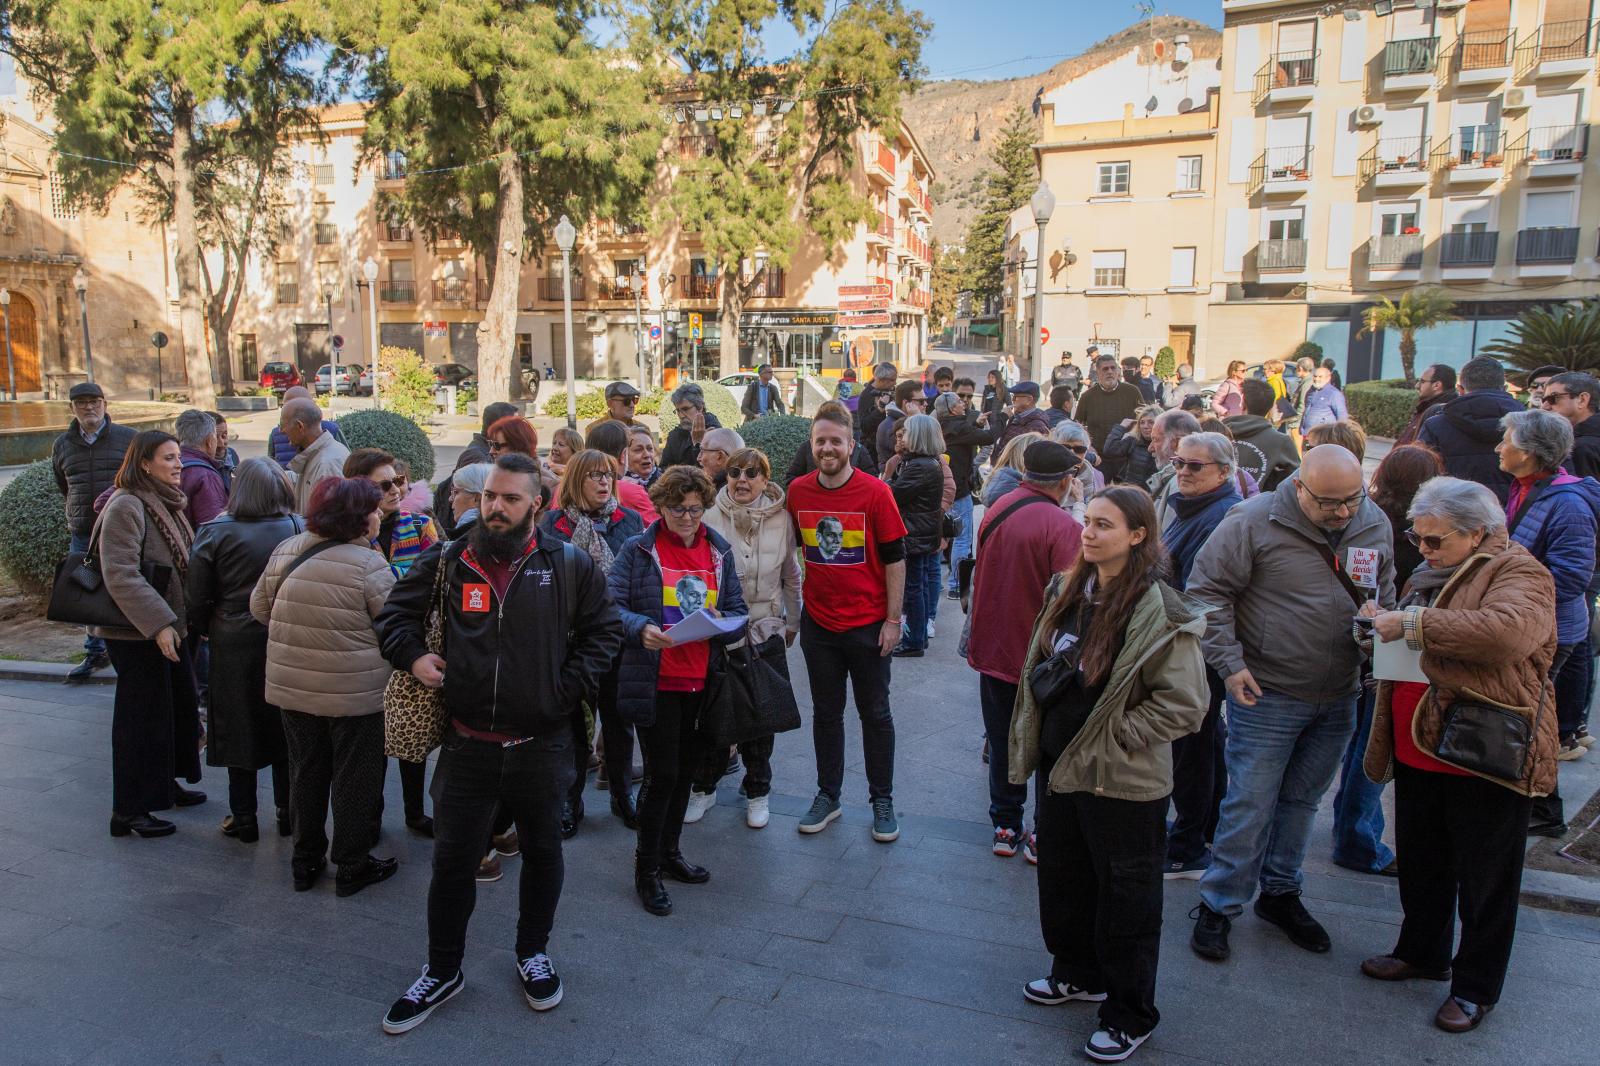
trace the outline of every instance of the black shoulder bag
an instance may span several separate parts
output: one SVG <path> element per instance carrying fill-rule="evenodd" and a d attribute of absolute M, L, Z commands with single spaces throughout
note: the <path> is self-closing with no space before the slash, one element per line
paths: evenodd
<path fill-rule="evenodd" d="M 46 611 L 46 618 L 51 621 L 98 627 L 136 629 L 116 603 L 104 583 L 97 551 L 100 527 L 97 521 L 85 552 L 69 551 L 57 567 Z M 171 579 L 171 568 L 142 559 L 139 567 L 142 578 L 155 589 L 164 591 Z"/>

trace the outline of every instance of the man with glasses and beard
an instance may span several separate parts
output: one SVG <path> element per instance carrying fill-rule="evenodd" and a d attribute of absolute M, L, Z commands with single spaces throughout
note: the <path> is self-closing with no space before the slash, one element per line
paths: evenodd
<path fill-rule="evenodd" d="M 1361 604 L 1374 599 L 1387 610 L 1394 602 L 1393 540 L 1389 520 L 1364 491 L 1361 462 L 1345 448 L 1327 443 L 1307 451 L 1300 469 L 1276 488 L 1230 508 L 1193 559 L 1186 590 L 1191 597 L 1212 605 L 1203 645 L 1207 662 L 1223 680 L 1227 699 L 1226 767 L 1229 778 L 1214 839 L 1213 859 L 1200 881 L 1201 899 L 1191 945 L 1196 954 L 1213 961 L 1228 958 L 1230 924 L 1260 887 L 1254 913 L 1284 930 L 1295 945 L 1312 952 L 1328 952 L 1329 935 L 1301 904 L 1302 867 L 1314 815 L 1339 766 L 1355 725 L 1362 656 L 1353 621 Z"/>
<path fill-rule="evenodd" d="M 475 902 L 475 879 L 497 804 L 504 804 L 516 821 L 523 859 L 516 947 L 517 971 L 529 1006 L 540 1011 L 554 1008 L 563 996 L 560 980 L 546 949 L 562 887 L 561 811 L 575 773 L 572 719 L 580 700 L 594 691 L 622 645 L 622 626 L 606 587 L 606 576 L 585 553 L 534 527 L 541 501 L 540 468 L 531 457 L 511 453 L 498 459 L 483 486 L 480 518 L 466 539 L 428 549 L 396 585 L 376 623 L 386 659 L 430 688 L 442 688 L 448 724 L 435 777 L 435 852 L 428 904 L 429 956 L 421 975 L 390 1009 L 382 1028 L 393 1035 L 413 1029 L 465 985 L 461 969 L 467 925 Z M 429 651 L 424 636 L 439 566 L 446 566 L 440 609 L 447 659 Z"/>

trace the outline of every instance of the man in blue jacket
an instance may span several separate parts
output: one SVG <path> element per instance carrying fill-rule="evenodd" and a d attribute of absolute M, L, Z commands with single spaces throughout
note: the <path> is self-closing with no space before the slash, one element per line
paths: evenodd
<path fill-rule="evenodd" d="M 286 470 L 299 451 L 279 427 L 274 426 L 269 433 L 268 454 Z M 285 390 L 280 402 L 283 407 L 296 398 L 312 398 L 311 393 L 302 386 L 295 386 Z M 335 421 L 323 419 L 320 426 L 340 443 L 344 443 L 341 431 Z"/>
<path fill-rule="evenodd" d="M 1443 410 L 1424 421 L 1417 440 L 1435 450 L 1443 457 L 1447 475 L 1485 485 L 1493 491 L 1504 504 L 1511 486 L 1511 477 L 1501 469 L 1495 450 L 1502 437 L 1501 419 L 1507 414 L 1527 408 L 1506 392 L 1504 366 L 1494 358 L 1483 356 L 1467 361 L 1458 374 L 1459 397 L 1445 404 Z"/>

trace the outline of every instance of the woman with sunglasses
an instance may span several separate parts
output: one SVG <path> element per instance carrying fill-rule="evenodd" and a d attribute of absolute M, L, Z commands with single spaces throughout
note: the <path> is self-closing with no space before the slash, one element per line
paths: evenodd
<path fill-rule="evenodd" d="M 537 429 L 525 418 L 519 415 L 509 415 L 491 424 L 485 434 L 491 462 L 509 453 L 518 453 L 539 461 Z M 558 479 L 552 470 L 542 464 L 541 469 L 541 482 L 551 494 L 555 491 Z"/>
<path fill-rule="evenodd" d="M 1048 1007 L 1076 1001 L 1099 1003 L 1099 1025 L 1083 1049 L 1094 1061 L 1123 1061 L 1146 1040 L 1160 1019 L 1155 1000 L 1162 909 L 1167 800 L 1173 788 L 1171 743 L 1199 729 L 1206 712 L 1202 638 L 1207 608 L 1161 582 L 1167 562 L 1152 501 L 1144 489 L 1116 485 L 1090 500 L 1079 562 L 1051 580 L 1032 632 L 1010 728 L 1008 768 L 1012 784 L 1025 784 L 1036 769 L 1039 774 L 1037 823 L 1039 908 L 1046 949 L 1053 957 L 1049 974 L 1024 986 L 1025 999 Z"/>
<path fill-rule="evenodd" d="M 597 450 L 581 450 L 567 462 L 558 491 L 558 507 L 548 512 L 542 520 L 543 531 L 586 552 L 600 569 L 607 575 L 626 542 L 642 532 L 645 524 L 637 512 L 620 504 L 614 492 L 620 466 L 609 456 Z M 637 829 L 637 814 L 631 788 L 633 740 L 629 725 L 620 718 L 617 709 L 617 672 L 615 663 L 602 679 L 596 710 L 603 743 L 607 787 L 610 793 L 612 813 L 631 829 Z M 580 764 L 562 821 L 575 827 L 582 811 L 582 794 L 588 767 L 589 746 L 586 735 L 575 747 Z"/>
<path fill-rule="evenodd" d="M 704 517 L 706 526 L 721 534 L 732 546 L 736 568 L 751 620 L 748 635 L 754 650 L 786 680 L 789 676 L 785 650 L 794 643 L 800 627 L 802 577 L 797 557 L 794 527 L 785 509 L 785 488 L 772 481 L 769 460 L 762 451 L 747 447 L 732 452 L 726 468 L 727 482 Z M 771 735 L 738 746 L 745 770 L 742 791 L 746 798 L 746 824 L 754 830 L 768 825 L 774 739 Z M 727 765 L 723 752 L 712 750 L 696 780 L 689 801 L 691 815 L 697 808 L 701 815 L 715 803 L 715 785 Z"/>
<path fill-rule="evenodd" d="M 1514 940 L 1532 796 L 1551 792 L 1555 786 L 1557 737 L 1550 672 L 1557 647 L 1557 590 L 1550 574 L 1526 549 L 1512 541 L 1496 495 L 1483 485 L 1439 476 L 1421 485 L 1408 510 L 1411 526 L 1404 534 L 1423 555 L 1394 611 L 1365 610 L 1379 639 L 1418 650 L 1425 681 L 1380 681 L 1364 766 L 1371 781 L 1395 780 L 1395 833 L 1403 922 L 1392 953 L 1367 959 L 1360 970 L 1373 979 L 1450 981 L 1450 992 L 1434 1016 L 1437 1027 L 1456 1034 L 1476 1028 L 1499 1000 Z M 1502 780 L 1440 759 L 1440 740 L 1457 701 L 1493 704 L 1533 725 L 1531 749 L 1521 774 Z M 1458 905 L 1461 928 L 1458 947 L 1454 947 Z"/>
<path fill-rule="evenodd" d="M 662 882 L 663 876 L 687 885 L 708 882 L 711 872 L 686 860 L 678 846 L 693 776 L 706 759 L 707 741 L 697 729 L 711 679 L 720 667 L 723 644 L 742 639 L 742 633 L 719 639 L 676 643 L 669 630 L 699 608 L 723 617 L 747 614 L 734 551 L 723 536 L 702 521 L 715 496 L 708 476 L 697 467 L 667 467 L 651 490 L 651 499 L 662 517 L 624 545 L 609 573 L 610 592 L 624 622 L 625 638 L 619 666 L 618 707 L 622 718 L 637 728 L 644 756 L 645 777 L 638 798 L 638 839 L 635 860 L 635 889 L 645 910 L 659 916 L 670 915 L 673 906 Z"/>
<path fill-rule="evenodd" d="M 345 478 L 362 478 L 374 484 L 380 492 L 378 508 L 381 518 L 372 546 L 383 555 L 396 579 L 402 577 L 421 553 L 442 539 L 434 520 L 426 514 L 402 510 L 400 505 L 407 488 L 406 478 L 396 472 L 393 456 L 378 448 L 361 448 L 351 453 L 344 466 Z M 425 784 L 426 764 L 403 760 L 399 760 L 406 827 L 424 837 L 433 836 L 433 821 L 425 812 Z"/>

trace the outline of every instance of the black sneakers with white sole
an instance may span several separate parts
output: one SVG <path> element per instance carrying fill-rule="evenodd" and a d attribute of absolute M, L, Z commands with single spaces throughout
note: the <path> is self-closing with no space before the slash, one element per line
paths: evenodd
<path fill-rule="evenodd" d="M 1108 998 L 1106 993 L 1091 993 L 1068 983 L 1059 983 L 1049 976 L 1026 983 L 1023 994 L 1027 1000 L 1036 1004 L 1052 1006 L 1074 1001 L 1091 1002 L 1103 1002 Z"/>
<path fill-rule="evenodd" d="M 563 992 L 561 981 L 549 956 L 542 952 L 519 960 L 518 971 L 528 1005 L 536 1011 L 547 1011 L 561 1003 Z"/>
<path fill-rule="evenodd" d="M 436 1008 L 457 994 L 464 986 L 464 975 L 460 970 L 448 980 L 441 980 L 430 975 L 426 965 L 420 977 L 391 1007 L 383 1020 L 382 1027 L 387 1034 L 396 1035 L 407 1032 L 423 1023 Z"/>

